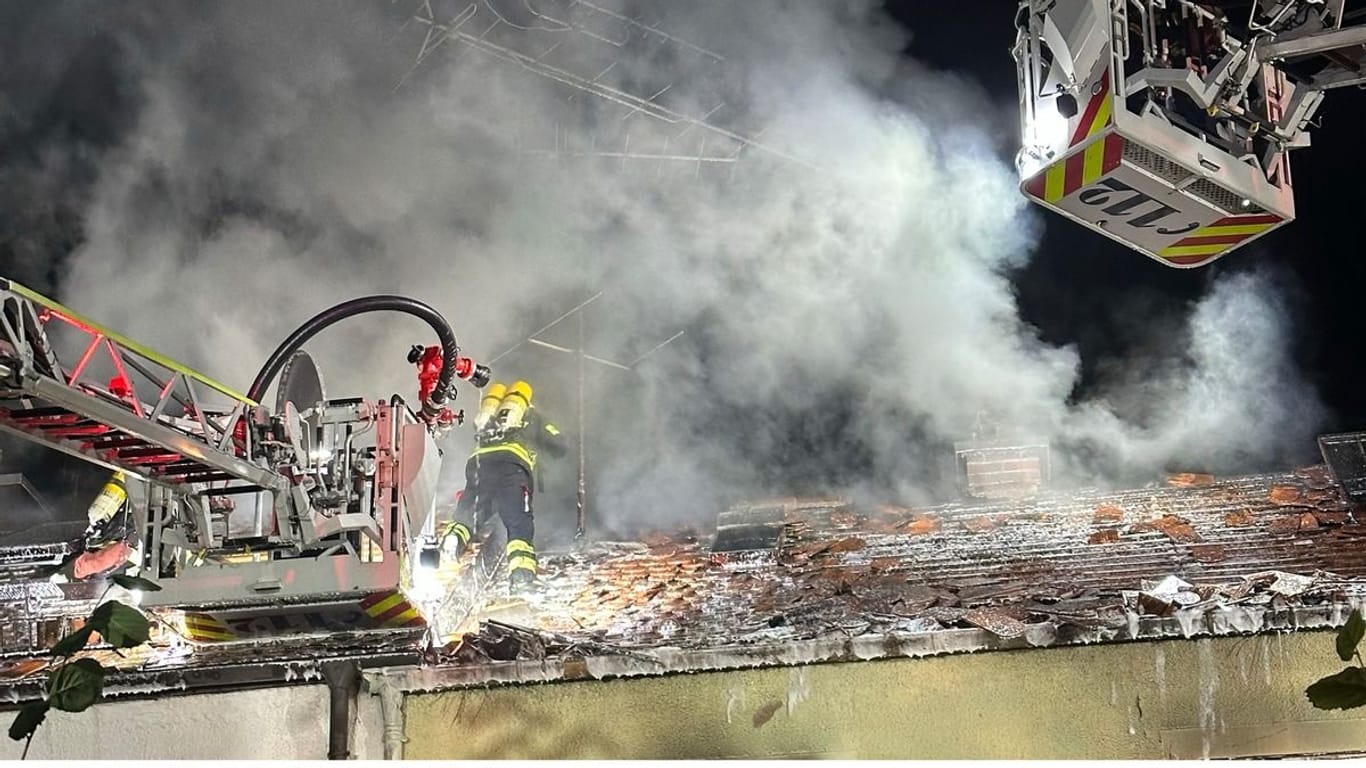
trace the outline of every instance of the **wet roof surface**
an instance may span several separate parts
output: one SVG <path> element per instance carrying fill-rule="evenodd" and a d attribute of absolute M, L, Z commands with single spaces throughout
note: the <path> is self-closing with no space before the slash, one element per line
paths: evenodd
<path fill-rule="evenodd" d="M 931 507 L 858 509 L 840 501 L 790 499 L 738 507 L 719 516 L 717 536 L 674 533 L 645 536 L 640 543 L 594 543 L 576 552 L 542 555 L 540 589 L 524 599 L 509 600 L 498 578 L 482 590 L 470 573 L 471 557 L 443 568 L 427 608 L 444 642 L 417 668 L 424 639 L 415 633 L 356 632 L 304 638 L 192 647 L 175 642 L 101 660 L 127 670 L 128 690 L 161 690 L 236 680 L 243 685 L 316 678 L 315 664 L 327 658 L 370 658 L 369 666 L 409 665 L 405 684 L 415 689 L 868 658 L 1335 626 L 1366 597 L 1366 531 L 1322 467 L 1286 473 L 1220 480 L 1198 475 L 1174 475 L 1166 485 L 1121 492 L 1057 492 L 1011 502 L 949 504 Z M 94 606 L 86 585 L 0 584 L 0 590 L 27 590 L 30 610 L 57 600 L 83 613 Z M 33 687 L 42 664 L 16 656 L 0 663 L 0 680 Z"/>
<path fill-rule="evenodd" d="M 1072 635 L 1096 640 L 1137 638 L 1175 623 L 1187 636 L 1211 625 L 1205 614 L 1218 610 L 1225 625 L 1236 608 L 1232 631 L 1256 631 L 1268 616 L 1307 607 L 1351 604 L 1366 586 L 1366 526 L 1356 521 L 1324 469 L 1312 468 L 1289 473 L 1222 480 L 1196 475 L 1174 475 L 1165 486 L 1130 491 L 1054 493 L 1026 501 L 862 510 L 837 502 L 790 500 L 732 510 L 722 524 L 768 528 L 780 512 L 782 537 L 773 548 L 714 553 L 705 539 L 660 535 L 635 545 L 601 545 L 580 553 L 542 557 L 542 589 L 525 606 L 497 607 L 498 599 L 455 588 L 440 613 L 440 627 L 468 637 L 448 647 L 447 662 L 503 661 L 569 650 L 648 652 L 659 648 L 692 651 L 817 640 L 931 633 L 976 628 L 1001 639 L 1022 638 L 1043 628 L 1058 642 Z M 543 633 L 524 648 L 507 636 L 521 628 Z M 718 536 L 718 540 L 763 547 L 765 536 Z"/>

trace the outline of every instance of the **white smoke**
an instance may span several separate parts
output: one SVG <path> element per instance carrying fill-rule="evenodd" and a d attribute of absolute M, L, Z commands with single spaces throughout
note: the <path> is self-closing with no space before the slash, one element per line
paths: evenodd
<path fill-rule="evenodd" d="M 1114 477 L 1132 476 L 1156 468 L 1187 468 L 1226 472 L 1301 459 L 1326 415 L 1310 385 L 1297 372 L 1293 358 L 1292 318 L 1275 276 L 1265 269 L 1224 276 L 1194 308 L 1180 332 L 1166 336 L 1170 351 L 1164 356 L 1139 361 L 1108 387 L 1107 394 L 1070 411 L 1062 431 L 1077 440 L 1103 448 L 1103 456 L 1093 458 L 1092 469 Z"/>
<path fill-rule="evenodd" d="M 1074 349 L 1046 344 L 1020 316 L 1010 276 L 1034 248 L 1041 217 L 1027 209 L 997 142 L 1011 105 L 993 104 L 971 81 L 904 61 L 905 37 L 871 2 L 809 3 L 756 1 L 613 4 L 627 16 L 648 8 L 669 32 L 724 55 L 724 62 L 656 41 L 628 47 L 604 82 L 625 89 L 670 81 L 676 110 L 702 115 L 711 105 L 701 90 L 725 95 L 728 122 L 797 161 L 750 147 L 734 167 L 659 161 L 547 158 L 525 149 L 618 147 L 629 125 L 653 136 L 649 116 L 623 118 L 624 108 L 452 43 L 395 92 L 416 50 L 394 38 L 409 5 L 222 4 L 200 9 L 104 10 L 141 98 L 134 127 L 102 159 L 84 214 L 85 237 L 60 285 L 61 298 L 92 316 L 243 389 L 273 347 L 305 318 L 338 301 L 367 293 L 402 292 L 431 302 L 450 318 L 467 352 L 481 358 L 500 352 L 595 289 L 605 293 L 591 317 L 592 342 L 628 358 L 684 327 L 690 332 L 629 375 L 595 370 L 589 378 L 590 462 L 596 526 L 706 519 L 729 497 L 825 487 L 919 500 L 946 490 L 945 452 L 982 411 L 1054 442 L 1062 472 L 1070 482 L 1146 478 L 1176 461 L 1233 471 L 1301 458 L 1322 414 L 1287 355 L 1287 316 L 1269 279 L 1254 272 L 1221 280 L 1153 358 L 1114 361 L 1107 387 L 1077 400 L 1079 360 Z M 413 320 L 341 324 L 310 344 L 333 395 L 410 393 L 416 386 L 402 355 L 430 334 Z M 568 428 L 573 428 L 573 358 L 523 349 L 499 369 L 500 379 L 527 377 Z M 553 470 L 562 504 L 572 471 Z M 519 4 L 503 1 L 478 5 L 512 15 Z M 700 128 L 680 151 L 700 151 Z M 559 330 L 573 347 L 572 323 Z"/>

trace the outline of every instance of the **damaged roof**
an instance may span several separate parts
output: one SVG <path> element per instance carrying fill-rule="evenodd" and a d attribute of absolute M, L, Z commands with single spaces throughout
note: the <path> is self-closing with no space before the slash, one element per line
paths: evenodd
<path fill-rule="evenodd" d="M 1174 475 L 1165 486 L 1121 492 L 1056 492 L 1016 502 L 950 504 L 937 507 L 858 509 L 842 502 L 790 500 L 737 508 L 722 516 L 714 545 L 694 537 L 657 535 L 637 544 L 603 544 L 583 552 L 542 557 L 542 588 L 522 605 L 480 595 L 467 587 L 453 589 L 438 615 L 438 627 L 456 637 L 436 658 L 441 667 L 420 671 L 418 687 L 675 671 L 906 655 L 1338 625 L 1366 595 L 1366 527 L 1356 520 L 1325 467 L 1223 480 L 1203 475 Z"/>
<path fill-rule="evenodd" d="M 369 631 L 201 646 L 174 642 L 135 649 L 120 657 L 92 649 L 104 663 L 118 668 L 106 685 L 112 695 L 315 679 L 320 662 L 338 657 L 389 670 L 406 690 L 644 675 L 991 650 L 1339 626 L 1366 597 L 1366 530 L 1324 467 L 1219 480 L 1203 475 L 1175 475 L 1163 486 L 1120 492 L 1052 492 L 1025 500 L 861 509 L 842 501 L 791 499 L 737 507 L 720 515 L 716 535 L 656 534 L 634 543 L 595 543 L 574 552 L 542 554 L 540 589 L 523 599 L 508 600 L 501 579 L 471 579 L 473 555 L 442 568 L 436 600 L 425 606 L 443 643 L 428 649 L 420 631 Z M 98 597 L 92 584 L 5 583 L 24 610 L 5 630 L 33 633 L 33 642 L 54 640 L 60 621 L 31 619 L 50 602 L 87 611 Z M 0 683 L 20 696 L 40 695 L 43 662 L 22 653 L 0 661 Z"/>

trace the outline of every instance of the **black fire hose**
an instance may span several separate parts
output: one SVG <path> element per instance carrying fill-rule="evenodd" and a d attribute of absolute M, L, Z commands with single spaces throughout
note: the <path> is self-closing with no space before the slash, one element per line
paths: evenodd
<path fill-rule="evenodd" d="M 378 311 L 394 311 L 409 314 L 425 321 L 436 332 L 441 344 L 443 364 L 436 387 L 431 396 L 431 406 L 438 410 L 447 398 L 452 378 L 458 374 L 480 387 L 487 383 L 489 368 L 459 357 L 460 349 L 452 329 L 444 317 L 430 305 L 412 298 L 394 295 L 376 295 L 349 300 L 325 310 L 307 321 L 291 334 L 272 354 L 256 377 L 247 393 L 249 399 L 260 402 L 267 389 L 293 354 L 317 333 L 347 317 Z"/>

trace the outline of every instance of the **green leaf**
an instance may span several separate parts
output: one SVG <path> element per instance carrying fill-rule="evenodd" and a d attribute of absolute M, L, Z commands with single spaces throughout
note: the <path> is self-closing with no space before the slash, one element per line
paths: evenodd
<path fill-rule="evenodd" d="M 1355 653 L 1358 646 L 1366 634 L 1366 624 L 1359 609 L 1354 609 L 1343 627 L 1339 631 L 1336 641 L 1336 651 L 1342 661 L 1350 661 Z"/>
<path fill-rule="evenodd" d="M 105 670 L 97 661 L 89 658 L 83 658 L 61 666 L 50 678 L 48 687 L 49 691 L 48 703 L 52 708 L 69 712 L 80 712 L 92 706 L 99 698 L 102 692 Z"/>
<path fill-rule="evenodd" d="M 150 623 L 142 613 L 118 601 L 111 600 L 100 605 L 92 614 L 87 625 L 92 627 L 108 642 L 116 648 L 130 648 L 140 645 L 149 639 Z"/>
<path fill-rule="evenodd" d="M 10 727 L 8 733 L 12 740 L 21 741 L 30 737 L 43 722 L 49 709 L 49 704 L 45 701 L 29 702 L 20 709 Z"/>
<path fill-rule="evenodd" d="M 156 583 L 141 577 L 120 574 L 110 577 L 113 582 L 124 589 L 148 592 L 160 591 L 162 587 Z"/>
<path fill-rule="evenodd" d="M 61 638 L 51 649 L 52 654 L 56 656 L 69 656 L 82 650 L 86 647 L 93 631 L 91 625 L 87 624 L 76 631 Z"/>
<path fill-rule="evenodd" d="M 1322 679 L 1309 686 L 1305 692 L 1314 708 L 1327 710 L 1338 709 L 1352 709 L 1366 705 L 1366 669 L 1354 666 L 1344 669 L 1338 673 Z"/>

